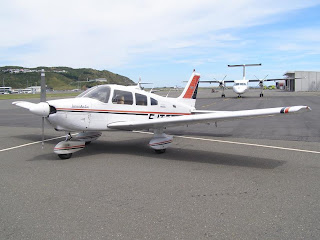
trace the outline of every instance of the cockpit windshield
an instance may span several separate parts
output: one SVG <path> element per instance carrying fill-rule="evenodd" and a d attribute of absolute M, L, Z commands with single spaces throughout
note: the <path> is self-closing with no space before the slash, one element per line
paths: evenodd
<path fill-rule="evenodd" d="M 109 99 L 110 95 L 110 87 L 108 86 L 96 86 L 94 87 L 89 89 L 77 96 L 77 98 L 81 98 L 85 97 L 86 98 L 90 98 L 98 100 L 102 102 L 107 103 Z"/>

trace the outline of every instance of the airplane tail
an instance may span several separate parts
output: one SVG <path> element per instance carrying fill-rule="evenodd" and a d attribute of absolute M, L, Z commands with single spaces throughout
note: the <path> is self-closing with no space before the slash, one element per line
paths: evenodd
<path fill-rule="evenodd" d="M 193 72 L 189 80 L 182 93 L 178 98 L 179 101 L 191 106 L 192 107 L 196 106 L 195 105 L 198 88 L 199 81 L 200 77 L 200 74 L 193 71 Z"/>

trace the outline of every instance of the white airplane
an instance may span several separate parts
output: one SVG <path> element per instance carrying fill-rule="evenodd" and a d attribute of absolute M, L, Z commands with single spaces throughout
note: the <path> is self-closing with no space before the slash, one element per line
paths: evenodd
<path fill-rule="evenodd" d="M 228 67 L 243 67 L 243 79 L 241 80 L 224 80 L 226 76 L 221 80 L 207 80 L 201 81 L 199 82 L 206 83 L 219 83 L 219 87 L 223 90 L 222 91 L 221 97 L 225 97 L 225 95 L 224 91 L 226 87 L 226 83 L 234 83 L 233 87 L 232 88 L 235 93 L 238 94 L 238 98 L 240 98 L 242 94 L 243 94 L 249 90 L 249 82 L 259 82 L 260 90 L 261 90 L 260 94 L 260 98 L 264 96 L 263 89 L 264 85 L 264 81 L 271 81 L 284 80 L 283 78 L 281 79 L 266 79 L 268 75 L 265 78 L 261 79 L 252 79 L 250 80 L 245 78 L 245 67 L 248 66 L 261 66 L 261 64 L 243 64 L 239 65 L 228 65 Z"/>
<path fill-rule="evenodd" d="M 86 144 L 100 137 L 102 131 L 115 130 L 139 130 L 148 129 L 154 132 L 153 138 L 149 141 L 149 146 L 158 153 L 163 153 L 172 143 L 173 137 L 165 134 L 164 132 L 167 127 L 186 125 L 200 123 L 216 123 L 219 121 L 232 120 L 264 115 L 266 116 L 307 111 L 311 109 L 306 106 L 298 106 L 248 110 L 236 111 L 216 111 L 196 110 L 195 105 L 200 74 L 193 72 L 188 82 L 181 95 L 177 98 L 164 97 L 136 88 L 117 85 L 101 85 L 93 87 L 82 93 L 75 98 L 45 101 L 45 87 L 42 87 L 41 102 L 36 104 L 24 101 L 17 101 L 12 104 L 27 109 L 32 113 L 42 117 L 44 123 L 44 119 L 58 131 L 63 131 L 67 133 L 66 140 L 58 143 L 54 148 L 54 152 L 62 159 L 67 159 L 71 157 L 73 153 L 78 151 L 84 148 Z M 45 86 L 44 77 L 44 71 L 42 74 L 42 86 Z M 71 135 L 72 132 L 81 132 L 75 135 Z"/>

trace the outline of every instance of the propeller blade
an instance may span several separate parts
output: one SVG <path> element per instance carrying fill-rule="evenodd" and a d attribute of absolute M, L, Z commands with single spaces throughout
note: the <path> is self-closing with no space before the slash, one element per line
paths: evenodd
<path fill-rule="evenodd" d="M 44 117 L 42 117 L 42 150 L 44 147 Z"/>
<path fill-rule="evenodd" d="M 40 102 L 45 102 L 46 100 L 46 89 L 45 74 L 44 69 L 42 69 L 41 74 L 41 89 Z"/>
<path fill-rule="evenodd" d="M 223 82 L 227 76 L 226 74 L 222 80 Z"/>
<path fill-rule="evenodd" d="M 37 104 L 37 108 L 34 108 L 33 111 L 29 110 L 32 112 L 34 112 L 36 114 L 42 114 L 42 150 L 44 147 L 44 115 L 49 115 L 50 109 L 49 105 L 46 102 L 46 89 L 45 74 L 44 69 L 42 69 L 41 74 L 41 89 L 40 102 L 38 106 Z M 46 104 L 46 106 L 45 106 L 42 104 Z"/>

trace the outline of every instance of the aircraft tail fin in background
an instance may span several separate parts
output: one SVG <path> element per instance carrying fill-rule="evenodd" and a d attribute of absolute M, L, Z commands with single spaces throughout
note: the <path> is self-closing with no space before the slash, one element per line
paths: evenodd
<path fill-rule="evenodd" d="M 200 77 L 200 74 L 193 71 L 193 72 L 189 80 L 182 93 L 178 98 L 180 102 L 184 102 L 184 103 L 193 107 L 195 106 L 196 99 L 198 88 L 199 81 Z"/>

